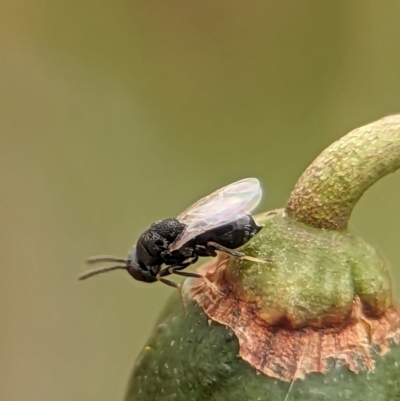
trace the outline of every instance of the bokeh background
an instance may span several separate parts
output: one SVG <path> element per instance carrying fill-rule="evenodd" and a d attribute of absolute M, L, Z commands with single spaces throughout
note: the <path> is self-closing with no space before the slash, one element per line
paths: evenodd
<path fill-rule="evenodd" d="M 117 272 L 84 282 L 75 280 L 85 267 L 82 260 L 94 254 L 105 253 L 125 256 L 139 235 L 152 221 L 175 215 L 202 196 L 226 184 L 251 175 L 263 181 L 266 195 L 260 211 L 283 206 L 298 176 L 320 151 L 350 130 L 400 110 L 400 2 L 367 0 L 324 2 L 316 1 L 153 1 L 4 0 L 0 5 L 0 397 L 4 401 L 41 400 L 121 400 L 129 373 L 171 289 L 162 285 L 146 285 L 132 280 L 125 272 Z M 382 180 L 362 198 L 352 217 L 353 227 L 381 249 L 396 268 L 400 259 L 399 224 L 400 173 Z M 393 269 L 394 282 L 400 282 L 399 270 Z"/>

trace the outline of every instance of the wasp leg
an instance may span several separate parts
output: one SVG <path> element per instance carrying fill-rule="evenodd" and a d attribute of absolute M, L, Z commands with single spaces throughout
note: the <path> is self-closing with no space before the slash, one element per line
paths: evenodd
<path fill-rule="evenodd" d="M 192 264 L 196 263 L 198 259 L 198 256 L 196 255 L 189 261 L 181 264 L 168 267 L 164 269 L 159 273 L 161 276 L 170 275 L 174 274 L 186 277 L 200 278 L 207 282 L 211 284 L 211 282 L 204 276 L 200 274 L 191 272 L 181 271 L 186 268 Z"/>
<path fill-rule="evenodd" d="M 182 276 L 187 277 L 201 278 L 206 280 L 204 276 L 199 274 L 190 272 L 186 272 L 180 271 L 180 267 L 176 268 L 177 267 L 171 267 L 169 268 L 170 274 L 174 274 Z"/>
<path fill-rule="evenodd" d="M 161 273 L 165 270 L 167 270 L 169 275 L 170 274 L 174 274 L 186 277 L 200 278 L 206 282 L 206 284 L 216 292 L 223 296 L 226 295 L 219 291 L 219 290 L 209 279 L 202 275 L 197 273 L 182 271 L 185 268 L 192 264 L 196 263 L 197 259 L 198 261 L 198 256 L 196 255 L 195 257 L 188 262 L 180 264 L 180 265 L 171 266 L 163 270 Z"/>
<path fill-rule="evenodd" d="M 223 252 L 231 256 L 235 257 L 242 258 L 247 255 L 244 254 L 244 253 L 231 249 L 225 247 L 215 242 L 209 242 L 207 243 L 207 247 L 210 253 L 212 253 L 213 250 L 215 254 L 215 250 Z"/>
<path fill-rule="evenodd" d="M 192 259 L 187 262 L 167 267 L 161 270 L 157 275 L 157 277 L 164 277 L 174 273 L 170 270 L 173 269 L 178 270 L 178 271 L 186 268 L 192 264 L 196 263 L 198 259 L 198 255 L 195 255 Z M 201 275 L 197 275 L 193 276 L 192 275 L 189 277 L 202 277 Z M 191 273 L 194 274 L 196 273 Z"/>
<path fill-rule="evenodd" d="M 181 301 L 182 307 L 185 314 L 187 314 L 187 311 L 184 302 L 182 294 L 182 288 L 181 284 L 168 280 L 160 276 L 160 274 L 157 275 L 157 280 L 169 286 L 177 289 L 178 290 Z M 163 271 L 159 272 L 162 273 Z"/>
<path fill-rule="evenodd" d="M 217 255 L 217 253 L 215 249 L 209 246 L 200 245 L 196 245 L 196 252 L 200 252 L 200 255 L 203 256 L 216 257 Z"/>
<path fill-rule="evenodd" d="M 217 255 L 217 253 L 214 248 L 208 246 L 200 245 L 196 245 L 195 247 L 195 251 L 199 256 L 203 256 L 216 257 Z"/>
<path fill-rule="evenodd" d="M 162 277 L 158 277 L 157 280 L 169 286 L 176 288 L 180 291 L 181 287 L 181 285 L 172 281 L 166 279 Z"/>
<path fill-rule="evenodd" d="M 163 269 L 157 274 L 156 279 L 161 282 L 167 285 L 175 288 L 178 290 L 182 305 L 184 311 L 187 315 L 187 311 L 184 302 L 182 292 L 182 288 L 181 284 L 165 279 L 164 277 L 170 275 L 174 273 L 171 269 L 174 267 L 181 269 L 183 269 L 196 262 L 199 256 L 195 256 L 193 259 L 188 262 L 181 264 L 177 266 L 168 267 Z M 195 277 L 199 276 L 201 277 L 203 276 L 197 275 Z"/>
<path fill-rule="evenodd" d="M 186 268 L 192 264 L 196 263 L 199 257 L 196 254 L 190 261 L 177 265 L 171 266 L 166 268 L 170 274 L 175 274 L 188 277 L 194 277 L 199 278 L 204 277 L 201 275 L 196 273 L 186 272 L 184 272 L 180 271 Z"/>
<path fill-rule="evenodd" d="M 181 267 L 177 266 L 178 267 L 170 267 L 169 269 L 171 274 L 175 274 L 187 277 L 191 277 L 200 278 L 215 292 L 216 292 L 222 296 L 226 295 L 220 291 L 215 284 L 212 283 L 209 279 L 202 275 L 196 273 L 179 271 Z"/>
<path fill-rule="evenodd" d="M 241 252 L 227 248 L 215 242 L 208 242 L 207 244 L 207 248 L 210 248 L 219 251 L 223 252 L 231 256 L 236 257 L 240 259 L 244 259 L 258 263 L 261 263 L 268 264 L 272 262 L 272 260 L 265 260 L 249 256 L 242 252 Z"/>

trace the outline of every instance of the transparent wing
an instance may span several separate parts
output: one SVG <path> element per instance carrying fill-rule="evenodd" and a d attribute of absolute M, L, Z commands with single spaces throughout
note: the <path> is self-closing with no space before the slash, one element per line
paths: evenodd
<path fill-rule="evenodd" d="M 255 178 L 248 178 L 233 183 L 214 192 L 208 196 L 201 199 L 178 216 L 177 219 L 186 225 L 185 229 L 182 233 L 169 248 L 170 251 L 176 250 L 180 248 L 186 243 L 196 236 L 204 232 L 218 227 L 236 220 L 250 213 L 260 202 L 262 195 L 262 190 L 259 181 Z"/>

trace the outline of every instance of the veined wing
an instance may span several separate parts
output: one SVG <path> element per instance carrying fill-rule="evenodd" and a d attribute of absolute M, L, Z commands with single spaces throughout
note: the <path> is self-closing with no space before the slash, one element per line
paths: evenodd
<path fill-rule="evenodd" d="M 180 222 L 186 225 L 185 229 L 182 233 L 171 245 L 169 249 L 171 251 L 176 250 L 198 235 L 204 232 L 234 221 L 250 213 L 260 202 L 262 195 L 262 191 L 259 180 L 255 178 L 248 178 L 236 182 L 224 187 L 201 199 L 186 210 L 177 217 Z"/>

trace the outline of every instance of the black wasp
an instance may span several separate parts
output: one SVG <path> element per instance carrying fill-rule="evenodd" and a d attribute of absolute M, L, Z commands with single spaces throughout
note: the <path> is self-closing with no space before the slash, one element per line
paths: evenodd
<path fill-rule="evenodd" d="M 232 256 L 265 263 L 266 262 L 246 255 L 235 250 L 245 244 L 263 228 L 257 225 L 250 213 L 260 203 L 262 192 L 259 181 L 254 178 L 247 178 L 224 187 L 203 198 L 190 207 L 176 218 L 171 218 L 155 222 L 141 235 L 126 259 L 107 256 L 101 256 L 90 258 L 87 262 L 91 264 L 102 262 L 116 262 L 122 264 L 116 266 L 90 271 L 80 276 L 80 280 L 88 278 L 98 274 L 118 269 L 124 269 L 136 280 L 151 283 L 159 281 L 179 289 L 179 285 L 164 277 L 174 274 L 189 277 L 203 277 L 199 274 L 181 271 L 197 261 L 199 257 L 214 257 L 220 251 Z"/>

